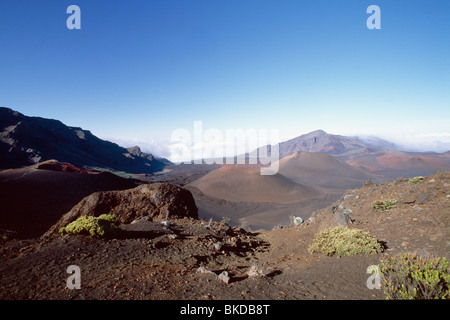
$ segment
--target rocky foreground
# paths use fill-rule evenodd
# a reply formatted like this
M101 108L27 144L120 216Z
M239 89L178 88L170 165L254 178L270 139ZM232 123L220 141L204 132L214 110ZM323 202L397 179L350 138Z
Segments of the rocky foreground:
M366 284L369 276L366 269L371 265L378 264L382 256L414 251L424 256L449 257L450 173L441 172L413 182L406 178L378 185L368 182L360 189L350 190L338 201L331 206L312 214L311 218L296 226L281 226L269 231L249 231L222 223L197 219L188 194L183 189L160 183L156 188L141 186L127 194L102 193L86 198L64 217L41 238L24 240L3 240L0 249L0 299L7 300L13 299L54 300L68 299L183 300L214 299L260 300L347 299L362 300L385 299L383 290L369 289ZM367 231L383 245L384 251L377 254L361 254L353 256L327 256L307 251L318 231L337 225ZM86 235L61 235L57 232L60 227L82 214L98 215L114 211L124 222L113 236L93 237ZM374 209L374 202L394 199L396 204L384 210ZM68 272L68 266L78 266L80 274L77 281ZM184 210L191 212L184 217L178 214ZM140 201L147 199L146 212ZM171 187L174 193L163 193ZM151 209L159 214L149 215ZM133 197L133 201L127 201L127 197Z

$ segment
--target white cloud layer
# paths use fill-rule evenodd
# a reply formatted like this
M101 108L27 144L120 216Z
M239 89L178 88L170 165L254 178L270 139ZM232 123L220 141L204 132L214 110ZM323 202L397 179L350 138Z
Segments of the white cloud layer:
M419 134L403 136L389 137L384 138L396 144L402 149L406 151L413 151L426 152L430 151L437 152L445 152L450 151L450 133L421 133Z
M126 148L134 146L139 146L143 152L151 153L156 157L169 159L174 162L182 162L188 160L193 160L191 157L201 151L212 149L219 150L220 146L216 145L213 141L203 141L202 145L194 144L184 141L157 141L153 140L149 141L111 138L104 138ZM413 135L399 135L379 136L383 139L396 145L398 149L406 151L427 152L445 152L450 151L450 133L421 133ZM225 152L229 142L225 139L222 146ZM214 156L214 154L208 154L208 158ZM216 154L215 156L221 156L220 154Z

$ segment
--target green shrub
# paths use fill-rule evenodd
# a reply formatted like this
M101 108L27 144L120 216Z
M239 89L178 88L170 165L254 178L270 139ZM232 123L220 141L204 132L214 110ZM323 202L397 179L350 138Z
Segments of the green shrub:
M416 255L406 254L402 254L396 257L386 257L381 260L380 271L383 278L384 290L387 299L449 299L449 290L450 276L448 267L449 263L446 258L436 258L424 259Z
M230 221L230 218L226 217L223 217L221 221L221 223L226 224Z
M105 214L101 214L97 219L101 220L105 220L106 221L111 222L111 224L116 225L120 224L120 223L115 215Z
M88 216L82 216L77 219L66 226L60 229L59 232L61 235L68 234L82 234L89 235L95 237L101 237L114 231L114 225L117 225L119 223L117 219L114 215L109 215L103 214L98 217Z
M313 243L309 246L308 250L310 253L319 252L323 253L324 255L331 256L334 254L345 255L368 254L376 253L382 250L381 244L367 232L365 232L359 229L351 229L347 227L343 228L339 227L332 227L315 235Z
M411 185L419 183L422 183L424 178L423 176L416 176L416 177L409 179L409 184Z
M373 208L379 211L383 211L391 209L396 207L397 204L397 200L393 199L388 199L390 200L379 200L372 202L372 208Z

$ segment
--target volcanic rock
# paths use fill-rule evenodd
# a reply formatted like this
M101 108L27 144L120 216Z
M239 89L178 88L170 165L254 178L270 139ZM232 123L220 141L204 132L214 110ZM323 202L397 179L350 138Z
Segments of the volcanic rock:
M60 229L81 216L99 216L102 214L114 214L121 223L129 224L138 218L147 216L150 220L157 221L162 221L171 218L181 218L185 217L198 219L198 210L191 192L183 188L165 183L154 183L152 184L144 184L132 189L118 191L96 192L86 197L76 205L45 233L44 237L57 234Z
M339 226L339 227L343 228L347 226L350 222L351 221L349 216L345 213L337 211L336 213L335 211L334 215L331 214L326 216L320 223L319 227L319 231L323 231L327 229Z

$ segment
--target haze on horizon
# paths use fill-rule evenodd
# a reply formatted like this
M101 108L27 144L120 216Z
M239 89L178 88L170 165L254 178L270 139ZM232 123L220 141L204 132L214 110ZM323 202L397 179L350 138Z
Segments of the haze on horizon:
M127 147L137 144L145 151L167 157L168 144L173 131L180 128L193 131L194 121L202 121L205 128L213 128L225 133L226 129L278 129L280 142L320 129L332 134L352 136L376 136L397 144L406 150L444 152L450 150L450 39L449 2L444 0L424 1L351 0L343 2L329 0L315 1L274 0L184 1L179 0L157 1L53 1L49 0L35 1L17 0L0 2L0 40L4 49L0 53L0 105L12 108L26 115L57 119L68 125L81 127L104 139L111 140ZM73 4L81 7L81 30L69 30L66 25L68 6ZM365 24L370 15L365 11L373 3L381 8L381 30L369 30Z

